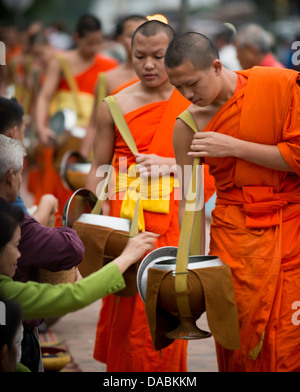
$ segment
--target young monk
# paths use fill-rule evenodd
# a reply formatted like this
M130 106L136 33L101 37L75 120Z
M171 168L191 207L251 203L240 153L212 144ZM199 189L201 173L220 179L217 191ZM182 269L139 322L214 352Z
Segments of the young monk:
M141 175L151 176L151 165L163 165L167 175L175 163L172 141L173 129L177 115L188 106L189 102L170 85L164 66L164 55L169 43L174 36L174 31L170 26L158 21L148 21L141 25L134 34L132 43L133 65L140 81L124 89L115 96L133 137L139 153L134 156L125 143L115 125L105 101L100 105L97 116L97 131L94 146L94 157L86 186L95 192L98 184L104 178L96 176L97 168L110 163L114 155L113 167L117 174L117 181L126 178L130 179L127 169L140 168ZM94 358L107 364L107 371L186 371L187 345L185 341L177 341L159 353L155 351L148 326L144 305L139 295L129 297L109 296L103 303L98 324L94 354ZM174 191L170 186L169 195L168 212L163 212L151 201L152 211L143 209L144 227L140 226L140 230L151 230L160 235L156 246L177 246L179 234L178 219L178 202L174 200ZM110 215L132 219L132 215L127 213L127 207L122 200L127 193L127 189L116 189L117 196L110 200Z
M229 351L217 346L217 357L220 371L300 371L300 359L298 352L300 344L299 325L297 318L297 306L300 296L300 246L298 237L300 222L299 116L297 115L300 102L299 74L294 71L274 68L256 67L245 71L233 72L222 67L217 51L207 37L196 33L186 33L175 38L171 43L166 54L166 67L171 83L192 103L188 109L196 123L198 134L180 119L176 123L174 134L174 147L176 159L180 167L191 163L194 157L201 157L208 164L215 179L217 197L216 206L212 214L210 254L219 256L232 270L240 323L241 350Z
M77 45L75 49L67 51L62 54L72 75L74 76L77 83L79 98L83 107L84 113L77 113L79 117L77 124L84 127L87 123L91 114L94 98L94 90L97 80L99 72L103 72L113 68L118 64L115 59L105 57L99 54L103 38L100 21L95 17L91 15L83 15L78 22L74 37ZM71 91L62 64L57 55L49 65L45 79L37 104L37 108L36 119L39 136L42 142L46 145L53 145L53 140L56 136L47 123L51 102L54 96L58 94L58 101L59 109L63 109L64 105L64 96ZM78 110L76 106L73 101L73 109ZM65 107L69 107L69 101Z
M96 115L98 106L107 95L114 95L122 89L138 81L138 78L132 64L131 40L134 32L141 24L147 21L146 17L138 15L130 15L123 20L119 27L119 38L120 42L124 47L127 57L125 62L120 64L116 67L109 71L101 73L96 87L94 104L92 113L86 136L82 143L80 151L82 156L88 159L91 153L96 131Z
M75 110L77 117L77 126L84 128L87 126L91 115L94 99L94 92L99 73L113 68L118 65L116 60L99 54L103 38L100 21L92 15L83 15L78 22L74 36L75 41L77 45L75 49L64 52L54 57L50 63L37 101L36 114L36 122L38 135L42 145L45 147L43 153L44 165L45 169L42 174L39 184L43 189L43 193L52 193L59 199L59 213L61 216L65 204L72 193L65 188L62 183L58 173L53 167L53 163L55 150L55 146L57 139L56 135L48 124L49 116L53 115L57 110L62 110L68 108ZM75 84L77 92L74 94L68 80L65 68L68 70Z

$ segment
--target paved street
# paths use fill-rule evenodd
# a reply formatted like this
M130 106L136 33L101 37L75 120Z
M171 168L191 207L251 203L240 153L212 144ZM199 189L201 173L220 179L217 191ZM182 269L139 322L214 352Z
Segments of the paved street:
M67 315L60 319L56 324L51 327L52 331L56 333L58 340L62 339L68 346L72 356L83 372L105 372L105 365L93 359L92 357L96 327L101 301L99 301L81 310ZM195 372L218 372L217 367L213 337L208 339L189 341L188 352L188 371ZM207 331L208 327L206 321L206 314L204 314L200 320L199 327Z

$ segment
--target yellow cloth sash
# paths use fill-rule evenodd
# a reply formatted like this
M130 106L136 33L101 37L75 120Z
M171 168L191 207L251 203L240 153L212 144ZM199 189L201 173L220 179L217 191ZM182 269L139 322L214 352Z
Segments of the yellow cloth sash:
M49 114L50 116L54 115L57 111L65 109L71 109L75 111L77 115L77 126L82 127L87 127L93 108L94 98L91 94L83 92L78 92L78 99L81 103L81 105L84 109L78 113L78 108L74 99L74 95L72 91L62 90L58 90L54 98L51 103Z
M50 110L50 115L52 115L59 110L67 109L67 108L71 109L76 112L77 116L77 126L81 127L85 127L88 125L92 112L94 101L94 97L93 95L79 90L77 82L72 72L66 59L60 54L57 57L59 62L65 78L70 89L70 91L61 90L57 91L55 96L51 103Z
M169 213L170 207L170 195L175 187L178 187L178 180L172 176L164 176L147 178L141 177L139 175L136 164L132 164L128 169L128 173L120 172L118 173L116 181L116 186L113 193L117 193L126 192L121 206L120 217L132 220L138 198L140 198L139 207L138 221L139 231L145 231L144 210L147 211L159 213Z

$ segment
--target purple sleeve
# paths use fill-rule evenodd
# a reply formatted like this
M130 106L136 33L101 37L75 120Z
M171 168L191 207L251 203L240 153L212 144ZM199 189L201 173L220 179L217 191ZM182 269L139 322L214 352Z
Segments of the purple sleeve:
M51 271L67 270L79 264L83 258L84 250L84 245L74 230L65 227L53 228L45 227L25 213L25 219L21 226L21 238L19 248L21 255L18 264L22 269L35 268L42 268Z

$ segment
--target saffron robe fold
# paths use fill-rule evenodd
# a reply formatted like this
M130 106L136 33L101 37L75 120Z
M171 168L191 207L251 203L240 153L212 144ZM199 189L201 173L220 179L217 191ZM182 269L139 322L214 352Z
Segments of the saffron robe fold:
M187 345L186 341L176 341L167 348L159 352L155 351L149 329L145 311L145 307L138 293L136 296L127 298L114 295L106 298L103 302L97 329L94 353L94 358L107 364L107 371L139 371L143 372L152 371L186 371ZM174 157L172 138L176 117L191 104L175 90L168 101L152 103L129 113L124 116L140 153L155 154L165 157ZM179 237L178 214L178 202L174 197L174 190L170 196L170 212L166 214L144 211L146 230L162 234L157 241L157 247L166 246L177 246ZM135 163L135 159L116 128L115 152L114 167L116 172L126 170L130 165ZM115 200L110 200L110 215L119 216L122 204L122 195Z
M299 74L293 71L261 67L255 67L250 70L238 72L239 87L233 96L219 110L204 130L224 133L240 139L252 142L278 146L283 157L295 173L268 169L243 160L231 157L221 158L206 158L205 162L210 165L210 173L214 176L217 193L216 206L212 213L210 253L218 256L231 266L239 316L242 350L231 351L224 349L217 344L217 357L220 371L300 371L300 343L299 322L296 305L300 297L300 167L299 163L300 129L300 99Z
M65 187L58 172L54 169L53 164L55 148L42 147L39 151L37 158L37 163L38 169L31 172L30 178L29 189L35 196L35 203L38 204L43 194L50 193L57 197L59 205L56 220L56 226L62 226L62 219L63 209L66 203L73 193ZM84 127L88 125L93 106L95 88L98 78L99 73L107 71L117 66L118 62L114 59L101 55L96 55L93 63L90 67L79 74L73 76L78 88L78 97L80 101L83 112L80 116L78 125ZM76 102L65 77L63 77L60 82L57 91L50 109L50 115L65 108L70 108L77 111Z

